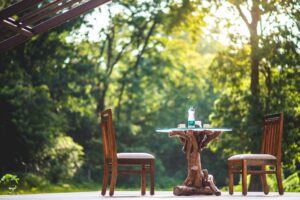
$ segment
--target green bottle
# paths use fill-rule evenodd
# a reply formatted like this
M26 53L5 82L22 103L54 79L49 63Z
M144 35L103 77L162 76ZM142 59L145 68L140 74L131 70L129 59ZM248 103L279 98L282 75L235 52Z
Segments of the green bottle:
M188 128L195 128L195 109L192 107L190 107L188 111Z

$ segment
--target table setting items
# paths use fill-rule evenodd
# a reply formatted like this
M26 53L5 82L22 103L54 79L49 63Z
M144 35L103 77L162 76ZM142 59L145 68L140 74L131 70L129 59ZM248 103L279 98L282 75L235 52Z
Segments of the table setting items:
M202 121L198 120L196 120L195 115L195 111L196 111L194 107L191 106L188 110L188 117L187 124L183 123L178 124L177 127L178 128L202 128ZM203 128L210 128L210 124L204 124Z

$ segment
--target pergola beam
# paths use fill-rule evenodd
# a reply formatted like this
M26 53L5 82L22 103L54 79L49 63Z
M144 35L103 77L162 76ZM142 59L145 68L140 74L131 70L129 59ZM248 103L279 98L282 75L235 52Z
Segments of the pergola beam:
M42 0L25 0L16 3L1 11L0 12L0 20L2 20L13 15L17 14L22 11L38 3L44 1Z
M82 0L71 0L55 7L52 9L47 10L47 12L43 12L42 14L36 17L22 21L22 22L26 24L26 23L33 24L48 17L49 16L54 14L60 10L61 10L67 7L68 6L72 6L73 4L78 2Z
M8 49L12 47L20 44L24 42L30 38L21 34L16 34L18 35L15 35L5 40L0 43L0 52Z
M25 22L39 14L42 13L48 9L63 1L64 0L56 0L44 6L37 10L23 16L18 19L17 21L20 22L24 23Z
M46 21L41 23L33 28L34 32L39 33L41 33L49 30L63 23L64 22L74 18L75 17L84 13L94 8L110 1L112 0L91 0L66 12L56 16Z
M104 4L112 0L71 0L64 2L64 4L62 0L54 0L45 4L41 4L41 6L30 11L27 9L38 3L43 2L43 0L23 0L14 4L7 8L0 11L0 24L2 28L6 28L15 32L7 36L3 34L2 35L5 39L0 40L0 52L24 42L35 35L45 32L62 24L94 8ZM10 17L15 15L17 16L16 20ZM57 14L60 11L64 11L63 13ZM76 2L80 5L75 5ZM68 9L65 11L66 7Z
M33 33L29 28L25 27L23 28L18 26L18 24L12 19L4 19L6 20L0 21L1 24L9 29L10 29L16 32L28 37L32 37L33 35Z

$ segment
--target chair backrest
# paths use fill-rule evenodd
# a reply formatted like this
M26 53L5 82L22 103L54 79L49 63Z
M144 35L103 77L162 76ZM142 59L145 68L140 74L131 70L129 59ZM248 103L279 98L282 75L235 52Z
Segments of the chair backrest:
M265 116L264 119L263 136L262 149L261 153L274 155L277 159L278 162L281 162L281 146L282 142L283 124L283 112L275 114Z
M116 144L115 133L113 125L112 116L112 110L110 109L104 110L106 111L101 112L101 122L102 138L103 144L104 158L105 162L113 163L117 161L117 153Z

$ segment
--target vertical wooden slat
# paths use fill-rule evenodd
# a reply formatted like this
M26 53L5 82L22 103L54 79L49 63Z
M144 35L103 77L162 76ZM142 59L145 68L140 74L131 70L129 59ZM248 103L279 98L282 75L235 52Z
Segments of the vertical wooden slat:
M117 159L117 154L116 139L115 132L113 124L112 114L112 110L110 109L109 108L110 112L110 128L109 126L111 133L110 131L111 137L111 143L112 141L110 148L111 146L111 151L112 159L118 160Z
M270 123L271 127L269 139L269 149L268 154L271 154L273 146L272 147L273 143L273 140L275 128L274 126L274 122L273 119Z
M274 147L273 154L274 155L278 156L277 155L277 151L279 147L279 143L280 131L280 119L278 119L278 123L276 125L276 134Z
M267 125L264 120L263 134L262 142L261 153L265 153L266 145L266 137L267 129Z
M284 114L282 113L280 113L280 121L279 130L278 143L277 154L276 152L277 156L277 160L278 164L281 164L282 155L280 154L282 154L281 150L282 146L280 145L282 145L282 141L283 127L283 122Z
M266 124L267 128L266 137L265 145L266 145L265 149L265 153L268 153L269 149L269 145L270 131L270 124L267 120Z
M277 143L277 139L279 134L278 123L279 125L278 121L279 123L278 119L276 119L275 126L275 130L274 134L273 143L272 155L276 156L276 151L275 151L277 148L278 144Z
M269 153L269 147L270 143L269 142L270 138L271 130L270 122L267 123L268 129L267 134L266 147L267 145L266 149L266 153Z
M104 156L104 160L107 161L108 161L109 157L108 149L108 145L107 130L107 118L103 115L101 115L101 122L102 138L103 148Z
M270 144L270 148L268 154L272 154L274 142L274 138L275 128L274 124L275 126L274 120L271 120L270 125L271 123L271 130L269 142Z
M247 160L243 160L242 163L242 191L243 195L247 195Z
M273 142L275 130L276 127L274 126L277 124L273 123L276 121L272 120L270 122L271 129L270 130L269 143L269 147L268 154L272 154L273 148Z
M107 157L110 161L111 159L111 154L110 150L111 152L110 145L111 147L110 142L111 144L110 138L109 127L108 122L109 124L109 119L110 118L106 117L105 122L106 123L105 126L105 133L106 141Z
M274 142L273 148L272 155L276 156L276 151L278 147L278 143L279 129L279 118L276 119L275 127Z

